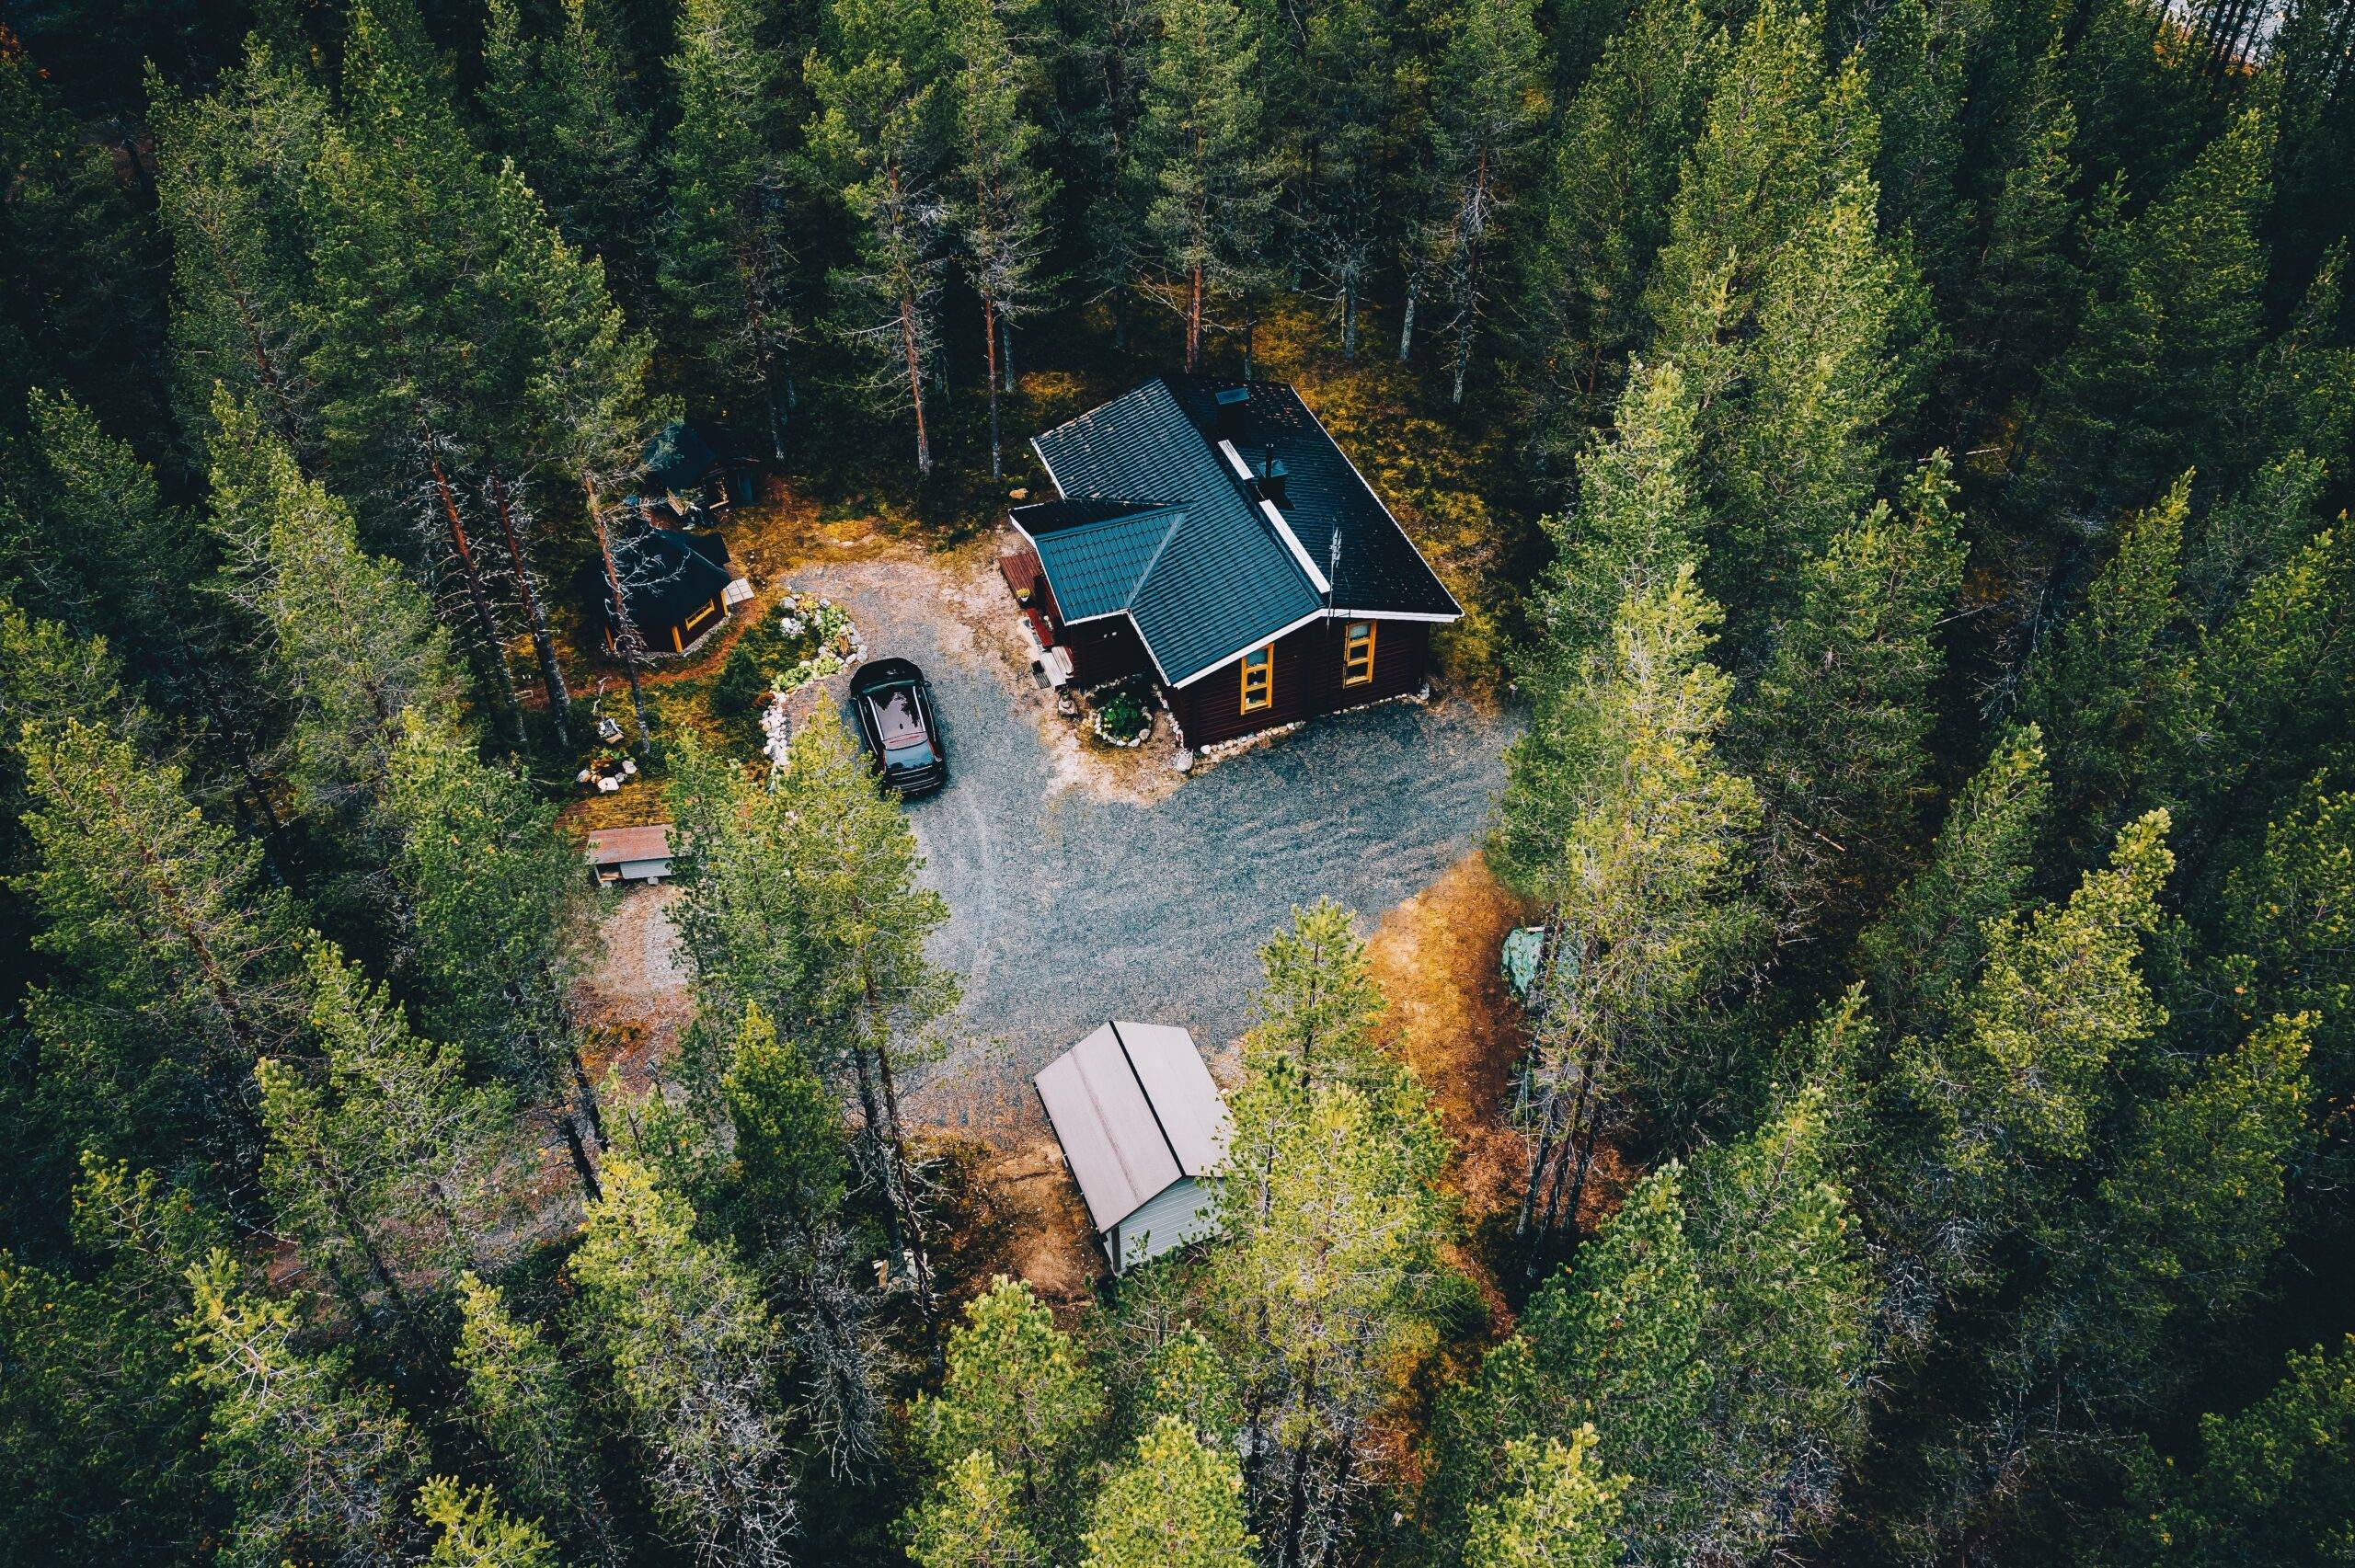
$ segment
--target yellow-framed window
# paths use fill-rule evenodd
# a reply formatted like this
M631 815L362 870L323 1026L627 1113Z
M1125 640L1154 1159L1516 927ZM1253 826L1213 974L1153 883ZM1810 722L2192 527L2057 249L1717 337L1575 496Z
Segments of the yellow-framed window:
M1240 711L1246 714L1267 708L1272 704L1273 679L1272 644L1245 654L1240 663Z
M1349 622L1344 634L1342 682L1345 687L1370 684L1373 679L1376 625L1371 621Z

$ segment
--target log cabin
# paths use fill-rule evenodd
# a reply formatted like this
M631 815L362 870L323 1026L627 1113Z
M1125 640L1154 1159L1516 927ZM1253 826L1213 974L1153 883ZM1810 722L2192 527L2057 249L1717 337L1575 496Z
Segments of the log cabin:
M1165 376L1036 437L1031 443L1057 492L1056 498L1015 508L1008 516L1018 544L1000 561L1052 679L1089 689L1143 675L1163 693L1186 747L1202 748L1327 713L1416 692L1428 683L1432 627L1460 620L1463 611L1358 469L1289 384Z

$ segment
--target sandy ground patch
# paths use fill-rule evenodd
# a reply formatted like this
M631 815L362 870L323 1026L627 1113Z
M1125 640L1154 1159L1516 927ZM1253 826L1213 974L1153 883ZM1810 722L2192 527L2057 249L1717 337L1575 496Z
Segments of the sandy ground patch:
M1521 900L1497 882L1476 849L1453 864L1429 887L1401 901L1384 915L1368 946L1370 966L1391 1005L1384 1032L1427 1087L1457 1150L1450 1176L1474 1222L1516 1202L1523 1152L1520 1139L1506 1122L1514 1069L1526 1045L1522 1012L1503 981L1498 961L1504 935L1525 918Z
M594 978L581 987L578 999L580 1015L592 1031L586 1064L593 1081L613 1070L632 1091L646 1088L657 1064L669 1059L693 1012L687 971L668 912L680 892L670 885L631 885L601 890L601 933L604 945L604 958Z

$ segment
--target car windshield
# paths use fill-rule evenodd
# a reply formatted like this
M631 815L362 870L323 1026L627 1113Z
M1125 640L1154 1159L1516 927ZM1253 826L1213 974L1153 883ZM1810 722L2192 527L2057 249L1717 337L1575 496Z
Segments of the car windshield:
M903 686L872 693L867 699L879 739L894 762L918 761L929 756L928 738L913 688Z

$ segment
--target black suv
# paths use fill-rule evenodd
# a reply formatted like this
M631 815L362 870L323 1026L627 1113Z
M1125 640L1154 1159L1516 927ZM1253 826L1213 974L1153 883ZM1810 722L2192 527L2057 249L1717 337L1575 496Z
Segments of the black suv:
M850 699L858 729L884 785L904 796L928 794L944 786L948 777L946 754L931 689L919 667L903 658L881 658L864 664L850 681Z

